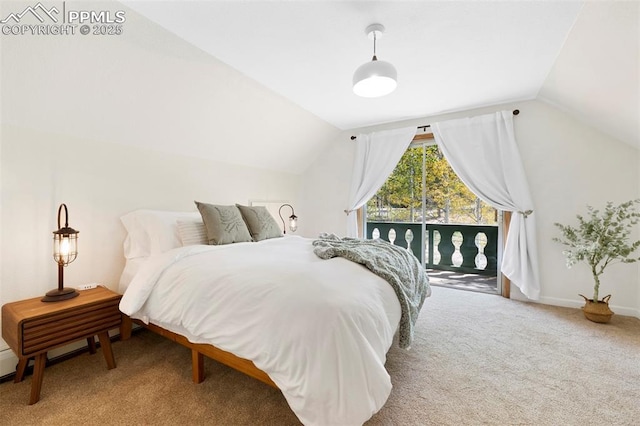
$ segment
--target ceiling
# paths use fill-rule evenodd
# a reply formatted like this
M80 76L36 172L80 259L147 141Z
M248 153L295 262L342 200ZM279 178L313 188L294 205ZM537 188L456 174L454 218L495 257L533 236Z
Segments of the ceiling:
M515 101L539 98L556 105L627 143L640 147L638 69L638 2L518 1L503 2L483 1L188 1L123 1L126 5L187 41L338 128L349 129ZM371 23L382 23L387 30L378 44L378 58L393 63L398 71L398 89L391 94L377 99L358 98L351 90L351 78L356 68L371 59L373 45L363 30ZM626 107L626 117L620 118L616 111ZM605 65L594 51L608 57ZM594 97L593 86L602 88ZM608 20L602 13L614 15Z

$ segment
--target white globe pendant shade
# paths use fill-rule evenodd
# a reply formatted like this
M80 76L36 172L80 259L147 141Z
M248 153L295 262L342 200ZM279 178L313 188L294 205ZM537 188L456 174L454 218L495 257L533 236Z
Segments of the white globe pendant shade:
M376 23L368 26L365 31L369 38L373 40L373 56L371 61L360 66L355 72L353 76L353 90L356 95L363 97L371 98L384 96L394 91L397 85L397 72L395 68L391 63L378 60L376 54L376 40L381 37L385 30L384 26Z
M397 86L397 72L395 68L391 63L377 60L374 55L373 60L360 66L355 72L353 78L353 90L356 95L369 98L384 96L394 91Z

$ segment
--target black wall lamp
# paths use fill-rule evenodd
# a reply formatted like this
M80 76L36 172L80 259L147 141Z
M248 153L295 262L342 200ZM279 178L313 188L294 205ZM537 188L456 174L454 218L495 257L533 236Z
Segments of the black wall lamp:
M78 292L72 288L64 288L63 271L63 267L74 261L77 256L77 239L79 232L68 226L68 212L66 204L61 204L58 210L58 230L53 232L53 255L54 259L58 265L58 288L47 292L45 296L42 300L44 302L54 302L69 299L78 296ZM61 227L61 214L64 207L65 221L64 227Z
M297 221L298 217L295 214L293 207L289 204L283 204L279 209L279 215L282 221L283 225L283 233L286 234L286 227L284 219L282 215L281 211L283 207L287 207L291 208L291 216L289 216L289 227L291 231L291 232L295 232L297 229Z

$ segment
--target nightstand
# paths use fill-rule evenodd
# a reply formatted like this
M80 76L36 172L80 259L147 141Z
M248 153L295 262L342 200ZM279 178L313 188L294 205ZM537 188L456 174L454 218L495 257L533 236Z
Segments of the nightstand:
M2 306L2 337L19 358L15 379L16 383L22 381L29 358L35 358L34 368L29 405L36 403L39 399L48 351L79 340L86 339L91 353L95 353L94 335L98 335L108 369L116 368L108 332L108 330L120 327L122 317L119 309L120 295L104 287L100 286L94 289L79 291L79 297L58 302L42 302L41 297L9 303Z

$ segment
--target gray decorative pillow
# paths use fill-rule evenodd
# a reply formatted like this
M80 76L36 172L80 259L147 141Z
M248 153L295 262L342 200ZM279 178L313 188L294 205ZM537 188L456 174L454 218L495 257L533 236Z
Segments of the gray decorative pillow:
M207 231L207 238L210 245L220 245L241 242L251 242L252 238L243 219L239 209L235 206L227 206L207 204L195 201L197 207L201 215Z
M282 233L277 223L273 217L264 206L256 206L252 207L236 204L236 206L240 211L245 222L254 241L259 241L271 238L282 237Z

